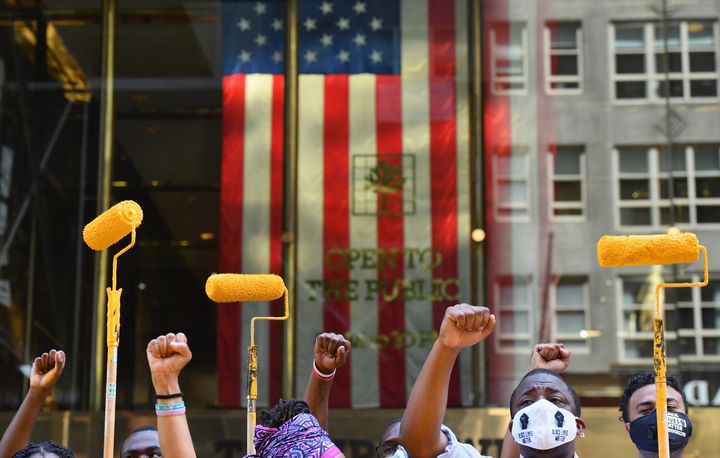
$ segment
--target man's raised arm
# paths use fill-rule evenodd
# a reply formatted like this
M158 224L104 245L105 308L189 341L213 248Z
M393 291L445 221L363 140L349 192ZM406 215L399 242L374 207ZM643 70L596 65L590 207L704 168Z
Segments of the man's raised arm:
M488 308L462 304L447 308L436 340L426 360L412 389L401 423L401 441L410 456L414 458L434 458L443 452L448 442L447 437L442 433L441 428L446 409L451 372L457 356L462 348L471 346L485 339L494 331L496 323L495 318Z

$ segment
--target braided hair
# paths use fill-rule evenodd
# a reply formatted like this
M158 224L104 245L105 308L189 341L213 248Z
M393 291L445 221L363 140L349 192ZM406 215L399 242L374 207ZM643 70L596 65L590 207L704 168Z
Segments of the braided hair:
M43 456L47 453L51 453L54 454L60 458L76 458L72 451L53 441L47 441L38 444L30 443L29 445L15 453L11 458L28 458L36 454Z
M303 413L311 413L311 410L306 402L290 398L287 400L280 399L275 406L268 410L262 410L260 417L261 419L260 424L266 427L278 428L297 415Z

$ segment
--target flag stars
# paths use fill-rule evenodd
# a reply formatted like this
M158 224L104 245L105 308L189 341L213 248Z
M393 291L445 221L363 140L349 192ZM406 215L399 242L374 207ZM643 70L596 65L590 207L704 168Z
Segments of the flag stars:
M283 24L281 20L279 19L274 19L272 22L271 26L274 31L278 31L282 30L283 26Z
M382 27L382 20L378 18L374 17L373 17L370 23L370 26L373 31L377 31L381 29Z
M333 43L333 36L328 34L323 34L323 35L320 41L321 41L322 45L325 47L331 46Z
M257 2L254 9L257 15L262 15L266 13L267 11L267 6L265 3L261 2Z
M313 63L317 61L317 53L313 51L308 50L305 54L304 57L308 64L309 63Z
M260 47L265 46L263 45L267 44L267 38L266 36L262 34L258 34L254 40L256 44Z
M341 30L348 30L350 27L350 23L349 19L342 17L338 20L337 25L337 27Z
M353 7L353 9L357 15L367 12L366 11L366 3L365 3L361 1L357 1Z
M282 61L283 57L282 53L279 51L275 51L272 55L272 59L275 63L279 63Z
M366 39L365 35L359 33L354 36L353 41L356 45L357 46L362 46L366 44Z
M317 23L316 19L308 18L304 21L304 25L307 31L315 30L317 27Z
M242 63L246 63L250 61L251 59L251 53L245 50L241 50L240 55L239 53L238 57Z
M321 11L325 15L332 13L333 9L333 5L329 2L328 1L324 1L320 7Z
M244 18L241 18L237 25L240 29L242 31L246 31L250 29L250 21Z
M344 63L349 61L350 57L350 53L344 50L340 50L339 55L338 53L337 57L340 61Z
M372 51L370 58L373 63L377 64L381 62L382 60L382 52L380 52L376 50Z

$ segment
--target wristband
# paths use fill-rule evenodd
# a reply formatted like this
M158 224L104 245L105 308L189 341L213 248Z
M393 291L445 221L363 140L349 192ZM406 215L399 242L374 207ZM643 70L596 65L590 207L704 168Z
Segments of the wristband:
M172 416L183 415L186 413L186 409L184 407L180 409L168 410L157 410L156 413L157 416Z
M166 400L168 399L181 398L185 397L183 392L178 392L180 393L168 394L161 394L163 395L157 394L155 395L156 399Z
M314 360L313 361L313 374L319 379L323 381L329 381L333 380L336 374L336 369L335 369L329 374L325 374L323 373L318 369L316 364Z
M171 404L156 404L155 407L156 411L167 411L181 409L185 408L185 403L182 401L177 403Z

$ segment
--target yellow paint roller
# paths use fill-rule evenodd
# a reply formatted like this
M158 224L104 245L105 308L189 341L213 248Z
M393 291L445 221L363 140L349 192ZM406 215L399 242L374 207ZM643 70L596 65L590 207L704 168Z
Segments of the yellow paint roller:
M212 301L221 303L255 301L271 301L279 298L284 295L284 302L285 310L283 316L260 316L251 318L250 345L248 349L247 419L247 428L246 432L247 444L247 455L255 455L255 449L253 440L256 423L257 377L258 373L257 356L258 351L254 337L256 320L287 320L289 316L289 305L288 292L282 278L273 274L216 274L209 277L206 282L206 294Z
M134 201L129 200L118 203L97 217L93 221L86 225L83 231L83 239L88 246L95 250L103 250L109 247L127 235L131 233L131 240L129 244L114 255L112 271L112 288L107 288L108 301L107 322L107 349L106 396L104 442L103 454L104 458L112 458L114 449L115 410L117 386L117 351L119 344L120 312L120 297L123 289L117 289L117 258L135 245L136 229L142 222L143 214L141 207Z
M597 256L601 267L615 267L683 263L693 263L699 258L699 252L703 252L704 264L704 281L694 283L659 283L656 287L656 306L654 324L654 352L653 356L656 388L656 409L659 458L669 458L669 448L667 406L666 357L661 301L661 289L669 288L705 287L708 283L708 259L706 247L700 245L696 235L692 233L677 233L675 234L625 236L603 236L597 243Z

